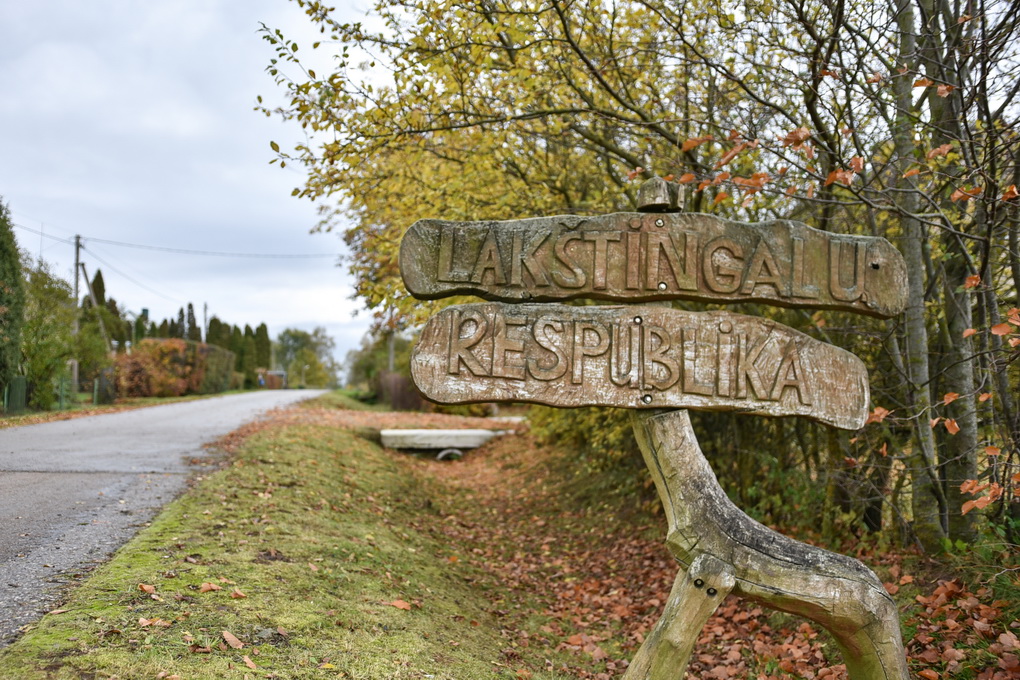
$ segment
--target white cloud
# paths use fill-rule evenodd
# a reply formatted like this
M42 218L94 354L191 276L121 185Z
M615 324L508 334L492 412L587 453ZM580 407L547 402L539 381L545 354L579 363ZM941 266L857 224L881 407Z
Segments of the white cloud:
M302 41L316 36L297 4L278 0L167 0L141 3L128 0L39 0L0 4L0 26L10 27L0 44L0 192L19 223L65 239L72 236L201 250L283 253L339 253L343 245L337 235L308 233L318 220L314 206L289 195L304 180L299 168L282 171L270 165L270 139L287 146L302 138L300 130L252 111L258 94L282 102L283 94L264 71L273 51L257 34L260 20ZM91 273L102 267L107 291L129 310L149 308L153 319L169 317L191 301L200 315L204 303L222 319L240 325L266 322L274 336L286 327L311 328L320 325L335 333L340 358L357 343L371 321L367 313L355 318L349 279L332 260L248 260L199 257L118 247L93 240L82 255ZM34 253L41 251L59 273L70 275L74 248L18 230L19 243Z

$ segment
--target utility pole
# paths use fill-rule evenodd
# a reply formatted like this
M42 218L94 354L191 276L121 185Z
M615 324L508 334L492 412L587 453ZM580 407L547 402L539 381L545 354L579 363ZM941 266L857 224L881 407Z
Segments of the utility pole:
M76 344L79 329L79 284L78 275L80 264L80 259L81 239L80 235L75 235L75 253L74 276L74 314L72 332ZM79 386L79 363L76 354L71 360L71 371L72 393L77 396Z

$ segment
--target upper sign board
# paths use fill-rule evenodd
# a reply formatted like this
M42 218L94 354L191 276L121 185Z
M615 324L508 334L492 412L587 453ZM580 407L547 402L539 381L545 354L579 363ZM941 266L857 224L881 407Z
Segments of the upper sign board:
M847 430L861 428L868 413L869 391L866 366L851 353L767 319L725 312L687 312L664 307L480 303L448 307L431 317L425 325L411 360L412 379L426 397L442 403L513 401L572 407L597 405L636 408L682 408L737 411L777 416L800 415Z
M906 304L906 267L898 251L883 238L826 233L793 221L779 220L760 223L740 223L702 214L618 213L595 217L561 216L498 222L456 222L426 219L413 224L401 242L400 269L407 288L414 296L430 300L464 293L506 302L553 301L585 297L627 302L682 299L712 302L755 301L783 306L847 310L885 318L898 314Z

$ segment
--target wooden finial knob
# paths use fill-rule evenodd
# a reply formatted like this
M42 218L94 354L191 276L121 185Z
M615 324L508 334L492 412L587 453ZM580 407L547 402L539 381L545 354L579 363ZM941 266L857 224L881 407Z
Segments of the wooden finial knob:
M675 183L667 181L660 177L654 177L644 182L638 190L638 210L642 212L680 212L680 186Z

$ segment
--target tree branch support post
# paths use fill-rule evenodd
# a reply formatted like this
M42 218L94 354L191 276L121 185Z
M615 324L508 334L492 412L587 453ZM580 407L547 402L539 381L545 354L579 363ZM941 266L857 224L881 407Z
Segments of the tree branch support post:
M637 653L624 680L679 680L684 677L695 643L704 624L729 592L763 605L812 620L830 632L835 639L852 680L909 680L896 605L876 576L858 560L799 542L766 528L743 513L726 497L696 440L686 410L631 412L635 434L663 505L668 523L667 548L686 570L680 572L665 606L664 614Z

